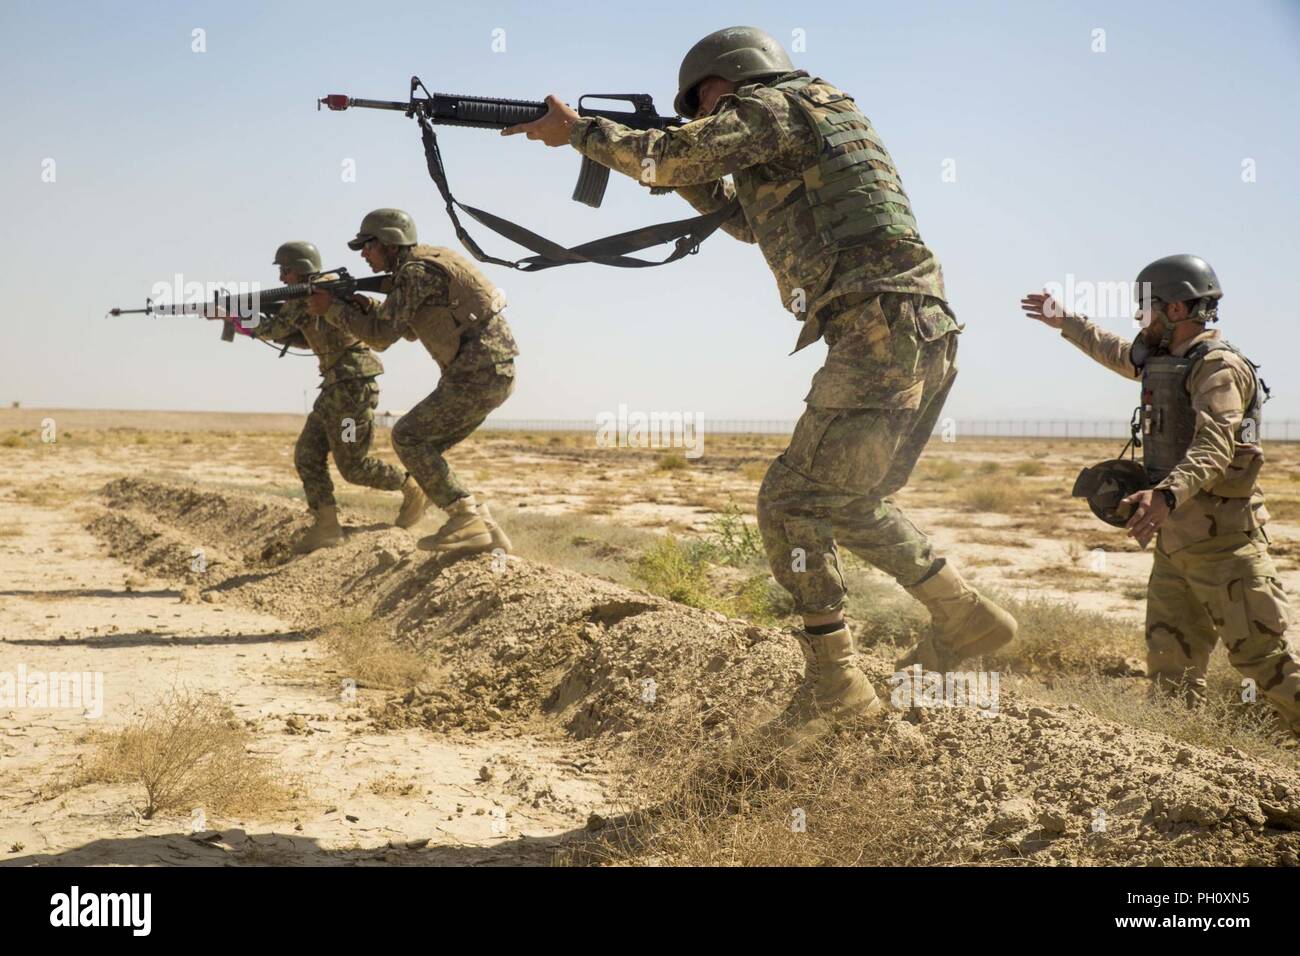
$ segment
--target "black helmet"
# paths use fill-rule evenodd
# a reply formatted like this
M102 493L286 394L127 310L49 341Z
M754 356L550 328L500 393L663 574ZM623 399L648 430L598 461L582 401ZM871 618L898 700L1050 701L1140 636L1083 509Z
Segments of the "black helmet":
M1216 300L1222 297L1222 288L1212 267L1202 258L1187 253L1165 257L1154 261L1141 270L1136 279L1140 297L1146 306L1144 291L1149 286L1151 296L1165 302L1182 302L1207 298Z
M1138 461L1131 459L1116 459L1102 462L1094 466L1083 469L1078 476L1072 491L1072 497L1085 497L1093 513L1105 523L1122 528L1131 516L1131 509L1121 504L1127 496L1151 487L1151 482L1144 466Z

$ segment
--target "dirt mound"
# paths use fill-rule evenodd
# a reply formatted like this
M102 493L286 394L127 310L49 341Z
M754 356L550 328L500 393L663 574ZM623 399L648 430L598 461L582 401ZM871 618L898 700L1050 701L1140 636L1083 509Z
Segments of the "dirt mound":
M652 719L697 719L720 734L731 732L745 713L781 698L803 661L794 647L777 632L677 604L573 572L487 555L447 565L415 549L413 536L396 528L345 528L344 544L285 562L279 557L303 522L292 505L269 498L204 493L191 486L123 479L104 490L108 510L90 525L118 557L157 573L190 577L191 550L200 546L223 558L210 564L201 584L208 596L242 603L311 625L342 611L367 613L389 626L393 638L437 662L443 680L413 689L390 703L381 720L393 726L419 724L480 730L496 722L546 715L577 739L625 731Z
M91 527L122 556L161 575L187 562L194 546L221 557L209 564L201 585L209 593L307 622L342 611L367 614L390 629L392 637L437 663L438 679L391 700L378 718L381 723L485 731L505 723L517 728L534 723L604 742L613 750L642 727L701 748L730 738L759 711L780 704L789 694L801 663L796 647L780 632L679 605L575 572L488 555L445 566L415 549L411 534L392 528L350 528L341 546L285 562L288 541L303 522L297 508L276 499L203 492L193 487L127 479L105 489L106 511ZM958 834L934 859L1008 859L1115 864L1297 864L1300 851L1300 773L1233 753L1181 745L1157 733L1103 720L1075 706L1041 706L1004 690L995 714L967 708L893 710L862 731L879 747L906 755L921 811L944 823L940 832ZM880 688L893 669L883 651L860 661Z
M1073 704L1049 708L1018 699L1002 700L997 717L985 717L970 709L912 710L905 720L890 722L881 733L881 744L912 752L926 771L918 789L922 811L944 821L943 830L958 834L950 849L956 858L1060 860L1074 864L1195 865L1300 865L1300 774L1249 760L1243 752L1215 752L1178 744L1159 736L1102 720Z

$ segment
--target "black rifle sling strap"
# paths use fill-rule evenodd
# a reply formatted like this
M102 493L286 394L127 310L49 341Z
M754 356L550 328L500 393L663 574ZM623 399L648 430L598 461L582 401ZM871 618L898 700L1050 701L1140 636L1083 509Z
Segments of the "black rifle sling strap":
M536 271L561 265L586 262L629 268L640 268L664 265L696 252L700 244L740 208L736 200L711 213L676 221L661 223L591 241L571 248L563 246L512 222L480 209L461 203L451 193L434 131L426 118L417 113L429 172L442 197L458 238L469 252L479 261L526 271ZM456 213L457 206L478 222L502 236L534 252L534 256L518 260L509 260L487 255L463 227ZM675 242L675 249L667 258L657 262L636 258L627 254L666 242Z

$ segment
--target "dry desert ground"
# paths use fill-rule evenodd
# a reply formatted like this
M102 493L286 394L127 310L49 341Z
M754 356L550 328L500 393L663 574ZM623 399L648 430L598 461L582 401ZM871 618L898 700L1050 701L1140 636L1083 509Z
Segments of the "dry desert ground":
M1292 750L1217 650L1204 709L1149 698L1142 663L1143 594L1151 557L1068 495L1078 468L1117 453L1117 441L961 438L933 442L898 501L975 583L1005 599L1023 625L1016 645L971 670L996 679L995 696L962 706L891 707L795 759L750 745L754 725L784 705L800 667L788 601L769 579L753 525L755 493L780 436L710 435L698 460L667 449L598 448L592 432L481 432L449 456L513 538L516 552L442 564L413 545L442 518L432 510L413 534L391 527L399 496L336 483L348 536L340 547L294 557L288 543L308 523L291 455L301 416L6 409L0 412L0 675L30 688L55 673L83 691L77 701L0 696L0 864L735 864L1271 865L1300 863L1300 773ZM924 630L925 614L891 580L848 556L849 606L864 669L888 698L894 657ZM1271 444L1265 473L1275 557L1288 590L1300 590L1300 445ZM387 430L378 431L374 451L394 462Z

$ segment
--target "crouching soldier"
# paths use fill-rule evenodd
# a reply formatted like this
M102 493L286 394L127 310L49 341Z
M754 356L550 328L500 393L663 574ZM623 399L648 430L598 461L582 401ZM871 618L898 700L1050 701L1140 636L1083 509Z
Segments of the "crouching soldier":
M369 455L373 430L373 410L378 404L379 389L375 378L384 371L379 359L354 336L308 314L305 299L286 301L273 316L263 317L249 334L267 340L306 345L317 356L321 378L320 391L295 446L294 460L314 524L293 545L298 554L338 544L342 537L328 461L331 454L342 477L352 484L383 490L403 490L403 503L395 522L400 528L413 525L426 505L418 485L394 466ZM311 242L286 242L275 251L274 264L280 268L280 280L287 284L303 283L321 273L320 253Z
M1300 735L1300 654L1287 636L1288 602L1268 552L1267 513L1258 480L1264 458L1259 442L1260 412L1267 394L1252 362L1206 325L1216 321L1222 289L1211 266L1198 256L1175 255L1152 262L1136 277L1148 323L1132 344L1065 310L1047 294L1030 294L1020 303L1028 316L1053 328L1095 361L1131 380L1141 380L1141 437L1146 489L1134 492L1118 503L1130 534L1144 547L1155 537L1154 563L1147 592L1146 637L1148 672L1156 687L1185 694L1191 702L1203 700L1209 659L1217 641L1222 638L1233 666L1271 703L1287 728Z
M368 213L348 247L361 253L374 272L393 274L383 302L359 295L345 302L317 292L309 300L308 311L374 348L384 350L400 338L421 341L442 372L436 389L394 424L391 437L397 456L430 501L448 513L448 519L436 533L419 540L419 548L447 555L462 555L499 549L509 552L511 543L493 520L486 506L467 490L443 455L466 438L513 392L514 358L519 352L501 310L504 304L499 292L473 264L449 249L418 244L416 226L406 212L385 207Z

